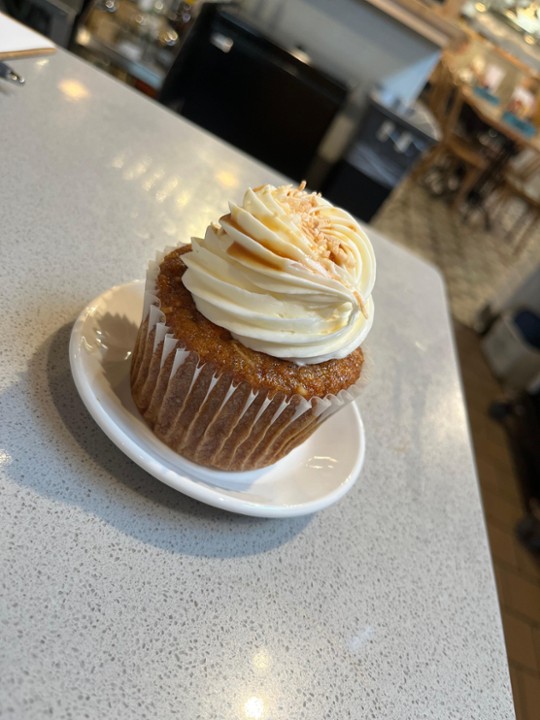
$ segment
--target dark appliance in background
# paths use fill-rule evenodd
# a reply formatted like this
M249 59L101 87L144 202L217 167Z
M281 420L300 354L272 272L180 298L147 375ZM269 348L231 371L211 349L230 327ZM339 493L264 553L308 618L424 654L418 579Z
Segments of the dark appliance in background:
M75 31L78 20L89 0L0 0L0 10L10 15L15 19L49 38L59 46L68 47Z
M159 98L162 103L231 144L296 181L303 180L325 134L349 94L346 85L315 68L293 52L278 45L236 13L215 3L206 3L202 8L165 80Z
M392 191L411 170L422 154L438 140L438 129L430 113L419 103L401 112L385 102L378 92L372 92L369 97L367 109L362 119L358 136L345 157L337 163L328 176L322 188L322 194L335 204L346 209L365 222L369 222Z

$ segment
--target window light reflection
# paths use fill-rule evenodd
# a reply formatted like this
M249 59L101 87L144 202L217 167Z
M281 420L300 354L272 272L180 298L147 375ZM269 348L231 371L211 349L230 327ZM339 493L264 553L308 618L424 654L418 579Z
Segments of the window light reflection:
M111 166L116 169L120 169L124 167L126 160L126 154L124 153L120 153L114 157L112 161Z
M312 469L320 470L325 469L332 469L338 464L338 460L330 456L313 456L307 461L306 466Z
M164 176L164 170L158 170L151 175L144 181L143 186L144 190L148 192L152 190L155 186L157 182L161 180Z
M220 183L223 187L228 188L236 188L239 184L239 180L237 176L233 173L229 171L225 170L220 170L215 176L216 181Z
M156 193L155 197L158 203L162 203L169 197L179 184L178 178L172 178Z
M248 699L244 705L244 709L245 717L249 720L263 720L265 713L264 701L260 698L255 696L253 696Z
M192 195L192 191L188 190L182 190L176 197L176 206L180 209L184 208L188 204L191 199Z
M0 448L0 467L3 467L8 465L12 463L13 459L11 455L5 450Z
M86 86L79 81L74 79L64 79L59 83L58 87L64 96L69 100L77 101L85 99L90 96L90 93Z
M269 654L266 650L262 649L255 654L252 661L255 668L259 670L265 670L269 668L271 663L271 658Z
M134 180L146 174L151 164L149 160L145 159L138 161L126 168L123 174L124 179L129 180Z

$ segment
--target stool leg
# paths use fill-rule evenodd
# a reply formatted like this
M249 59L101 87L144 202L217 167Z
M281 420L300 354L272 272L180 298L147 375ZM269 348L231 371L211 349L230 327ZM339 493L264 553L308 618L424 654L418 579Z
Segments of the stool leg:
M440 144L428 150L412 170L409 176L413 181L418 180L427 171L429 167L435 163L443 152L444 148Z
M490 213L493 220L494 219L498 218L502 210L506 208L509 198L509 193L507 189L503 188L495 188L488 197Z
M461 205L479 179L482 170L475 168L470 168L467 172L454 199L452 205L453 209L458 209Z
M526 223L512 251L513 255L518 255L525 245L525 241L528 237L527 233L531 230L536 223L540 217L540 210L536 209L531 212L531 219L529 223ZM526 215L522 215L523 218Z

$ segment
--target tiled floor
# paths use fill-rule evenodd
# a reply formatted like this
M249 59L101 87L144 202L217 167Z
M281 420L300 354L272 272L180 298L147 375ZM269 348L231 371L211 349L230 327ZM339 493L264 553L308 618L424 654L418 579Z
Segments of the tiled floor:
M447 199L435 198L419 184L409 180L398 186L378 212L372 222L374 227L438 266L445 276L453 316L468 326L472 325L477 312L508 279L509 268L513 266L523 270L524 275L540 262L540 221L534 225L520 251L516 254L516 243L508 231L512 224L512 213L523 208L514 204L495 218L492 229L487 232L482 223L472 220L464 223L460 215L453 210Z
M508 447L505 433L499 425L489 417L487 410L491 402L502 397L502 390L490 371L481 352L479 339L472 330L456 322L455 329L479 477L500 602L512 683L517 720L540 720L540 565L515 537L514 530L516 522L523 516L523 511L519 486Z

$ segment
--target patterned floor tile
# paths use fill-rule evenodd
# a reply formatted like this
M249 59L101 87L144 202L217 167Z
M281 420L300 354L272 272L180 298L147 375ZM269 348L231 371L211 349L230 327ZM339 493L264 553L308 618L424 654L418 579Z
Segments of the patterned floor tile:
M432 197L420 184L406 179L392 194L372 221L372 225L378 230L439 267L445 277L453 317L470 327L474 324L476 314L504 284L512 267L517 263L534 265L540 262L540 222L533 226L519 254L514 253L514 244L508 237L508 230L512 225L519 208L509 205L502 217L496 219L491 230L487 231L482 223L474 218L465 222L459 213L453 210L445 199Z

